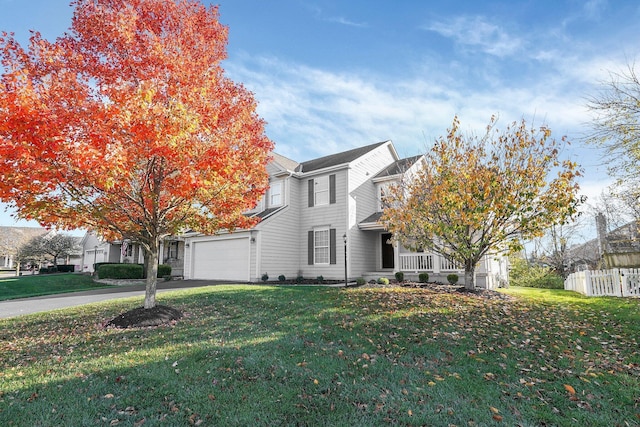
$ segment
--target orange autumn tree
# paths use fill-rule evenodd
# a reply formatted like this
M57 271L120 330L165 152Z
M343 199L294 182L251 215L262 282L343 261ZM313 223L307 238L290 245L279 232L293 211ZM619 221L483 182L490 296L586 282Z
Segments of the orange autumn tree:
M499 251L517 250L520 242L543 234L549 226L563 223L576 213L580 201L577 197L578 186L576 180L581 173L576 163L559 159L561 149L565 142L552 139L549 128L528 129L524 120L510 125L503 133L496 129L496 119L492 118L485 134L480 137L472 135L466 136L461 132L459 118L455 117L447 136L439 139L426 155L425 167L413 176L408 176L385 197L386 206L381 220L400 242L411 248L423 248L439 254L465 268L465 287L475 289L475 269L481 258L492 250Z
M258 117L252 93L226 77L220 62L226 58L227 28L218 22L218 9L189 0L77 0L70 31L51 43L35 32L25 49L10 34L2 33L0 45L3 72L0 83L0 199L13 205L21 218L38 220L43 225L67 229L88 227L108 240L129 239L140 244L145 254L147 281L144 308L154 308L160 243L163 237L189 229L209 234L255 224L242 213L255 205L267 187L268 179L265 168L273 144L264 134L264 122Z

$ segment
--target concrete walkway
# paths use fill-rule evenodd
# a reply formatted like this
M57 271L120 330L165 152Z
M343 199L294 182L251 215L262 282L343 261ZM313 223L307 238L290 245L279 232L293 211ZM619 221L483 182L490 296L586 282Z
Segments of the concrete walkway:
M114 299L138 296L144 297L145 289L145 285L133 285L131 286L122 286L85 291L12 300L4 301L0 301L0 318L7 318L34 313L47 311ZM221 282L202 280L183 280L181 281L158 282L157 289L157 293L196 287L216 285L230 282Z

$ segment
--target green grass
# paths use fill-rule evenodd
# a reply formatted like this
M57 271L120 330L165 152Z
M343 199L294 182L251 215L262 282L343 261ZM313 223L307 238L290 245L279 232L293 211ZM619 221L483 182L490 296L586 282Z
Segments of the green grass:
M110 286L94 282L91 276L79 274L53 274L49 275L26 275L15 277L0 278L0 301L12 299L72 292L102 288Z
M489 300L462 294L436 294L420 288L346 289L310 287L217 286L160 294L159 302L181 309L187 316L172 326L130 330L103 329L103 323L118 314L141 304L141 298L126 299L0 321L0 425L42 426L69 425L182 426L186 425L265 426L345 425L522 426L637 426L640 422L640 359L637 353L640 324L640 301L605 298L586 299L565 291L513 289L514 301Z

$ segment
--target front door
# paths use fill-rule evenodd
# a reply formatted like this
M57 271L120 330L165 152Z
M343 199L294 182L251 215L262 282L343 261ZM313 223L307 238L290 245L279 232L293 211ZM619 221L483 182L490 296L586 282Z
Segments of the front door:
M387 269L387 268L392 269L394 268L394 248L393 243L391 239L393 234L389 233L382 233L381 238L382 268Z

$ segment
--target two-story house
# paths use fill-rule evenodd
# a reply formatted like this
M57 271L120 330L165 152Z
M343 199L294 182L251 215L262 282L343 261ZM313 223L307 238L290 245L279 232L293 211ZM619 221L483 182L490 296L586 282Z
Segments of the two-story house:
M212 236L190 233L184 234L184 279L213 279L258 282L265 273L274 279L281 275L291 278L301 277L343 280L346 276L351 280L360 277L368 278L391 277L399 270L416 276L420 272L428 272L433 280L444 282L447 274L454 272L463 280L462 270L436 254L414 253L399 245L378 222L382 212L381 200L386 188L405 174L420 168L424 161L423 155L401 159L390 140L300 163L277 154L273 154L273 161L267 166L270 177L269 189L257 207L247 214L259 217L261 221L251 230L238 230L233 233L222 232ZM477 268L477 284L482 287L493 288L507 278L506 261L498 256L488 256Z

